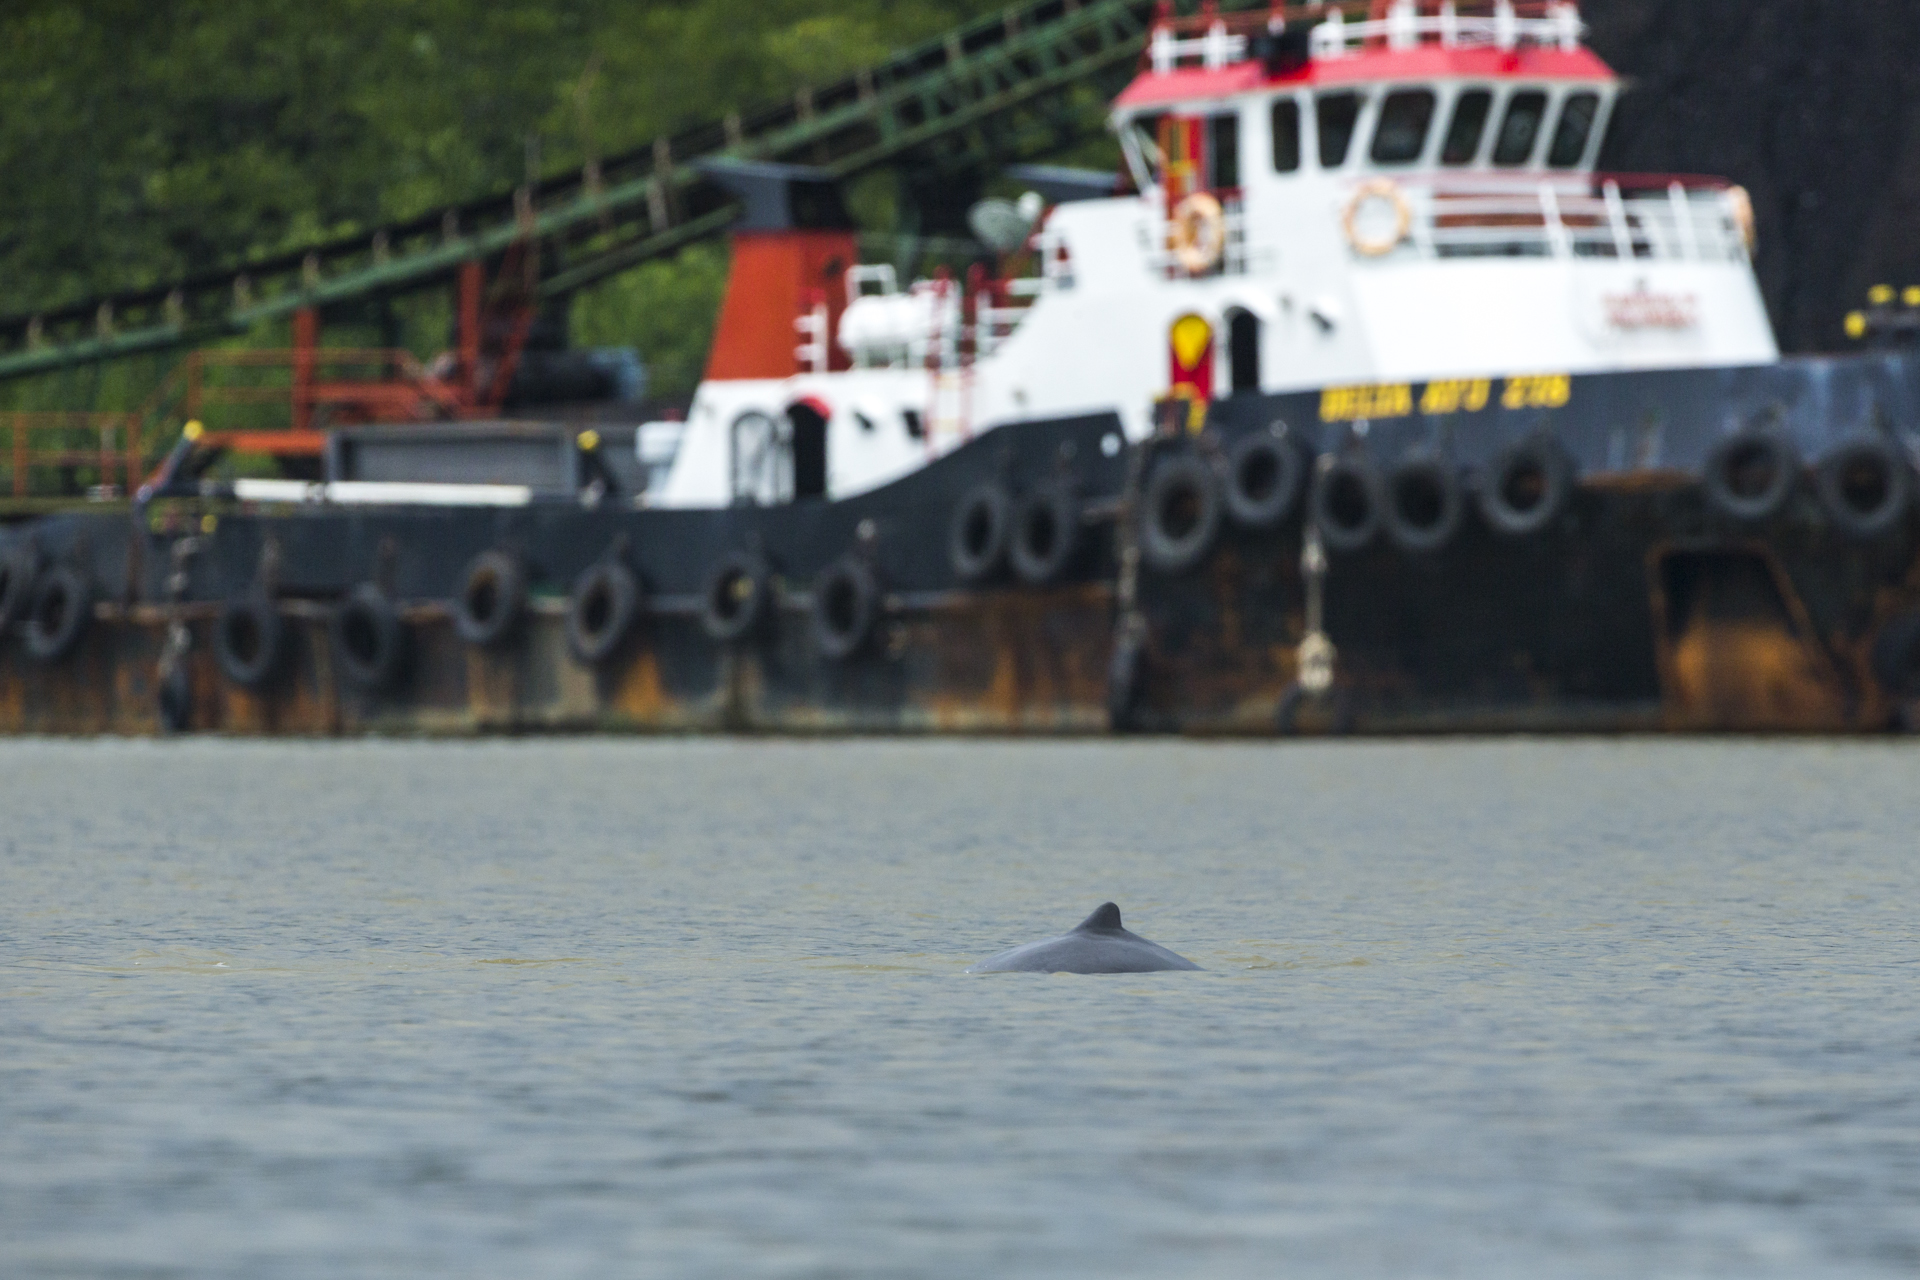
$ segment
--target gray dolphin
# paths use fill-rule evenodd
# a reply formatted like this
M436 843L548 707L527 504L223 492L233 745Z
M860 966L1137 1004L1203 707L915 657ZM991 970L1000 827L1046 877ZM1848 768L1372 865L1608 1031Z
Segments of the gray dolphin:
M969 966L966 973L1015 972L1057 972L1081 974L1132 973L1171 970L1198 970L1202 967L1123 928L1118 905L1108 901L1066 935L1029 942Z

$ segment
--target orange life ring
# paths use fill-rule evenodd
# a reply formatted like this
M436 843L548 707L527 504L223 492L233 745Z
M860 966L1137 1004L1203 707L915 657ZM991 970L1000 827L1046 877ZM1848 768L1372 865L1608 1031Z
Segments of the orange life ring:
M1211 270L1220 260L1225 248L1225 218L1221 204L1213 195L1197 191L1181 200L1172 213L1168 229L1169 250L1180 267L1190 275L1199 275Z
M1407 237L1412 225L1413 209L1398 184L1390 179L1376 178L1362 183L1354 192L1343 213L1342 224L1346 237L1355 251L1366 257L1380 257L1388 253ZM1387 237L1367 237L1362 235L1358 223L1361 210L1368 202L1382 198L1392 205L1395 220L1392 234Z
M1744 186L1732 185L1725 192L1734 226L1741 236L1750 255L1757 250L1757 223L1750 194Z

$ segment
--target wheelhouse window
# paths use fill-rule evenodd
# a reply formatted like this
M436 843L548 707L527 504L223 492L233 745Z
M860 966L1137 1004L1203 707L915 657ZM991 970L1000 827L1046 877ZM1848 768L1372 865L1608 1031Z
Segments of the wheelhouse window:
M1297 171L1301 165L1300 114L1298 102L1292 98L1281 98L1274 102L1271 109L1271 138L1273 170L1277 173L1289 173Z
M1208 122L1209 159L1211 170L1211 186L1215 191L1240 188L1238 131L1239 119L1238 114L1223 114L1211 117Z
M1371 147L1371 159L1380 165L1404 165L1416 162L1422 156L1435 109L1436 97L1430 89L1392 91L1384 98Z
M1345 164L1362 104L1361 96L1356 92L1343 91L1319 95L1316 102L1319 165L1324 169L1338 168Z
M1496 140L1492 163L1505 167L1522 166L1531 159L1541 128L1548 96L1542 91L1527 90L1515 93L1509 100Z
M1593 92L1575 92L1567 97L1562 107L1549 151L1548 164L1555 168L1571 168L1579 164L1586 153L1589 138L1598 113L1599 95Z
M1442 145L1441 164L1449 166L1469 165L1477 157L1491 111L1493 95L1489 89L1471 89L1463 92L1457 97Z

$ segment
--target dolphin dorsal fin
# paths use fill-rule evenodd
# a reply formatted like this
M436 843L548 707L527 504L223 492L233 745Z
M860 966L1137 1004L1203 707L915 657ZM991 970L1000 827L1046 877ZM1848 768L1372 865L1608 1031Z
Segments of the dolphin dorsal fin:
M1090 914L1073 932L1102 931L1119 931L1123 929L1120 911L1115 903L1107 902Z

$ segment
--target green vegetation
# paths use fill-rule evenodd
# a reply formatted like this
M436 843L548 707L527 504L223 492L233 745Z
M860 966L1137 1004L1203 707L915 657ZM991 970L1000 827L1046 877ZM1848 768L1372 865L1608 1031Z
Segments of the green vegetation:
M828 80L999 6L968 0L656 0L298 0L10 0L0 15L0 311L13 313L215 267L511 186L533 168L551 171L644 143L662 133ZM659 390L682 394L697 377L726 265L723 247L709 244L603 284L575 301L575 332L581 343L634 343L654 366ZM75 407L138 400L172 361L144 358L107 372L57 378L9 395L13 402ZM385 319L423 356L445 341L445 305L425 298Z

